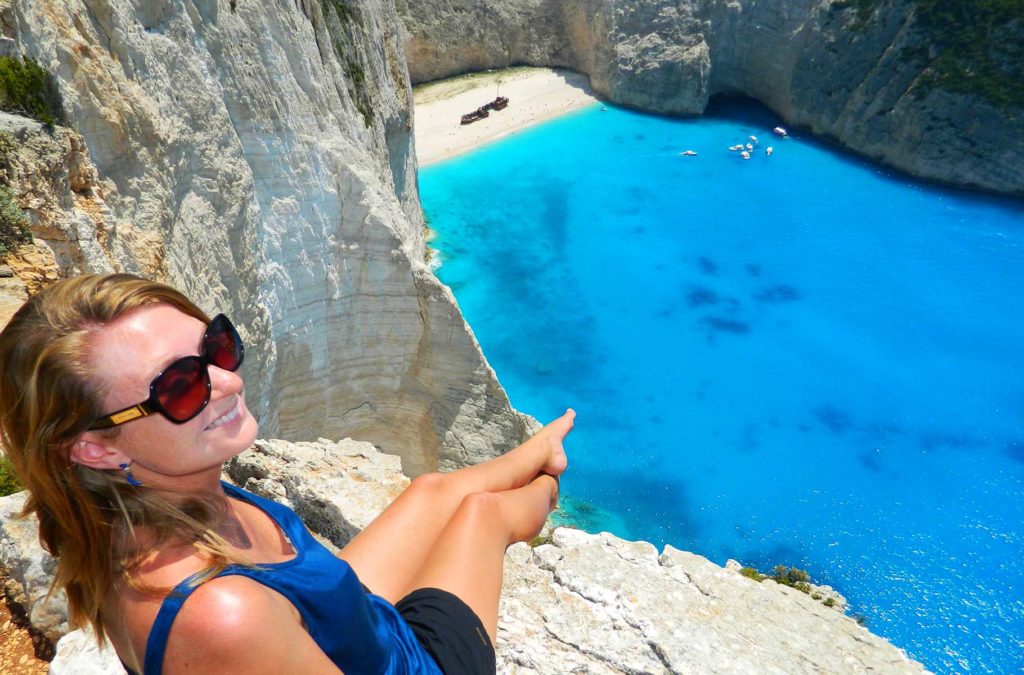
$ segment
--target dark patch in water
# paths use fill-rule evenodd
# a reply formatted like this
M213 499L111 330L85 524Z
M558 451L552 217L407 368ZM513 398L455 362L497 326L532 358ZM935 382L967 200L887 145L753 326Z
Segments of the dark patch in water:
M812 430L811 429L810 425L802 423L797 427L800 432L804 433L808 433Z
M718 294L712 290L705 287L696 287L687 294L687 300L690 308L694 308L706 305L716 305L719 301Z
M757 301L764 303L779 303L796 301L800 298L800 294L794 287L783 284L779 284L767 288L756 294L754 297Z
M1008 456L1015 461L1024 464L1024 440L1019 440L1015 441L1006 442L1005 449Z
M746 453L750 453L756 450L760 445L757 427L751 423L746 423L742 432L740 444L740 450Z
M739 335L740 334L747 334L751 330L749 324L737 320L725 318L708 316L702 319L702 323L709 327L712 331Z
M704 256L700 256L697 261L700 268L701 272L707 275L716 275L719 267L710 259Z
M867 452L862 452L857 455L858 462L866 469L874 473L879 473L881 470L881 466L873 453Z
M819 423L820 423L836 434L843 434L853 426L850 416L845 412L839 409L829 405L824 405L813 411L813 414Z
M770 418L769 423L772 428L776 428L776 429L780 427L780 423L778 419L776 418Z
M629 234L634 235L643 235L647 233L647 228L643 226L636 226L629 229Z
M966 450L981 447L985 445L985 441L967 436L963 435L942 433L941 431L922 434L919 440L919 445L922 450L929 451L945 447L956 450Z
M754 277L760 277L762 273L761 266L754 264L748 264L746 267L747 272Z

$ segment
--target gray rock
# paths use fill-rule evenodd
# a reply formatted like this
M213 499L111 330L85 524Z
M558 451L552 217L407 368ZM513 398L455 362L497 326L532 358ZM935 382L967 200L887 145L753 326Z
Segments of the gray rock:
M682 115L701 115L713 94L742 94L762 101L790 124L844 144L849 150L928 180L1024 196L1024 109L1002 110L974 95L947 91L928 85L920 63L904 55L920 47L921 38L913 26L913 0L880 3L868 23L860 26L855 5L827 0L683 0L539 0L508 2L481 0L395 0L406 31L405 49L413 84L464 72L520 64L571 68L590 76L593 90L610 101L655 112ZM1024 40L1019 24L1016 33L991 40Z
M0 498L0 565L8 576L7 595L24 609L33 628L54 642L69 630L66 598L63 592L56 593L47 599L55 568L55 560L42 547L39 542L37 521L33 518L18 519L28 493L22 492Z
M58 641L55 656L49 667L49 675L122 675L126 672L113 648L105 641L102 646L97 643L95 635L90 628L73 630Z
M521 543L508 549L498 641L499 673L786 673L858 672L921 673L925 670L905 654L844 615L826 607L799 591L772 583L758 583L696 555L668 547L660 554L647 542L629 542L605 533L594 535L558 527L551 543L532 549Z

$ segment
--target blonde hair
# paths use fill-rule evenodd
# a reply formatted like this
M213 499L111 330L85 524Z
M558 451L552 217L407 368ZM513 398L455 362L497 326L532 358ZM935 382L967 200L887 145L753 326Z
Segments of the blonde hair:
M186 544L195 547L208 563L196 583L216 575L230 563L242 562L215 530L224 512L224 504L208 497L178 494L172 501L152 488L131 486L120 472L92 469L70 461L70 448L102 414L102 390L89 357L91 339L98 330L136 307L164 303L209 324L209 317L179 291L160 283L125 274L89 275L58 281L24 303L0 335L0 440L29 496L21 515L37 516L41 543L58 560L51 591L63 588L67 595L72 625L91 623L100 641L105 634L101 606L119 578L145 593L166 593L168 589L156 589L135 583L133 574L145 553L133 544L134 527L146 527L148 551L165 544ZM116 436L117 428L102 433Z

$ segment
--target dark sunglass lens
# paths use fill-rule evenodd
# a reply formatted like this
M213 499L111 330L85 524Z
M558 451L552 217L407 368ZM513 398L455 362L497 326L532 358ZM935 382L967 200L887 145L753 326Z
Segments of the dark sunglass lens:
M212 321L206 333L204 340L204 350L209 361L218 367L225 370L234 371L240 367L244 356L244 350L241 339L231 322L222 313Z
M206 369L198 357L186 357L171 364L153 383L153 394L167 416L173 421L182 422L189 420L204 408L209 399L210 386Z

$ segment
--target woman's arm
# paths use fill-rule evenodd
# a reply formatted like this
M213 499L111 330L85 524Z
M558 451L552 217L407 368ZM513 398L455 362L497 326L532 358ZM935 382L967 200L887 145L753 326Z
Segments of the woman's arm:
M278 675L282 673L301 673L315 675L337 675L341 672L319 647L304 628L298 612L290 602L278 593L246 577L231 575L214 579L197 588L183 605L170 630L163 666L164 675L224 674L229 675Z

